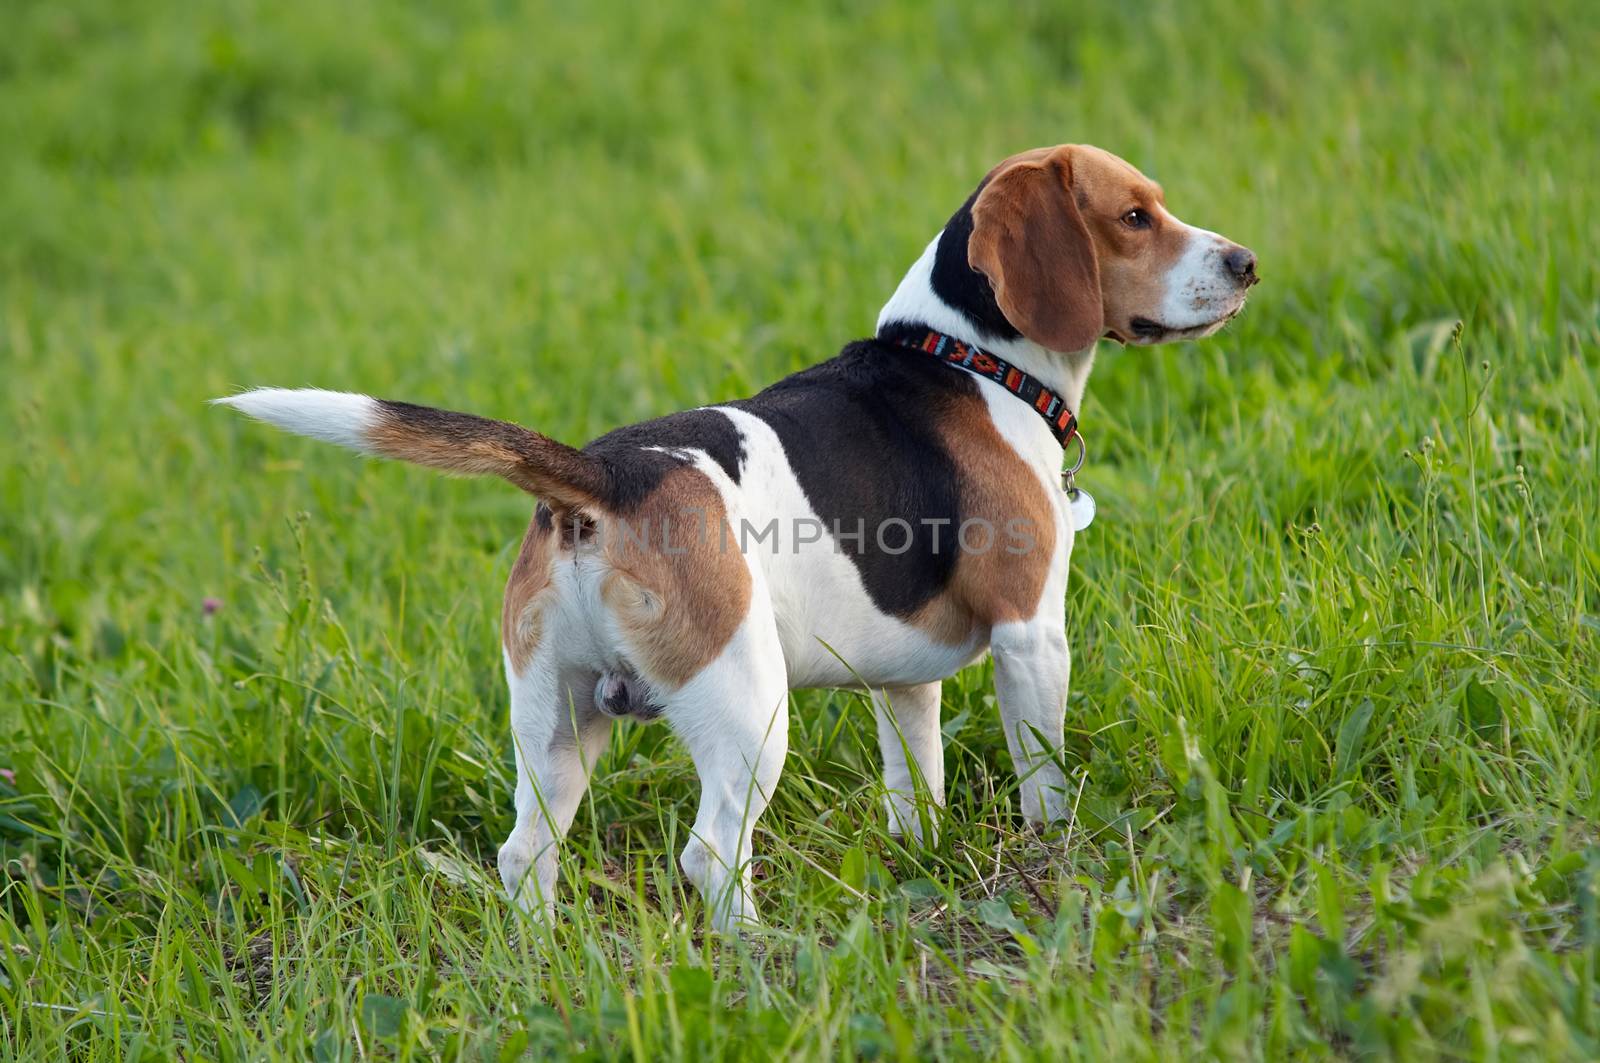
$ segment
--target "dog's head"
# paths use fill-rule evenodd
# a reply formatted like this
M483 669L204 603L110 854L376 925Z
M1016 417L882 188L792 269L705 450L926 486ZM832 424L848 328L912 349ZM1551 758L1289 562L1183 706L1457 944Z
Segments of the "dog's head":
M1063 145L1014 155L993 170L971 204L972 229L967 248L969 265L987 278L1000 311L1018 332L1051 351L1082 351L1103 335L1128 344L1152 344L1211 335L1243 308L1248 288L1257 282L1254 253L1212 232L1184 224L1166 210L1162 188L1119 157L1088 145Z

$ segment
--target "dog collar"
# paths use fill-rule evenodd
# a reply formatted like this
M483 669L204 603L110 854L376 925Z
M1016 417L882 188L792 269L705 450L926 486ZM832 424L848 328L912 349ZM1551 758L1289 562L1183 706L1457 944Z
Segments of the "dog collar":
M1075 415L1058 395L1038 380L990 352L937 331L917 329L913 330L890 330L886 337L899 345L931 355L942 363L994 382L1029 404L1048 425L1053 436L1063 448L1076 437L1081 449L1083 445ZM1081 455L1073 471L1083 462Z

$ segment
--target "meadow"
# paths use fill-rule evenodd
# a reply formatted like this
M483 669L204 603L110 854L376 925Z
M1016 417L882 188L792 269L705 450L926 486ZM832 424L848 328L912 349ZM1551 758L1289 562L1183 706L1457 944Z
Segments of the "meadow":
M277 4L19 0L0 39L0 1058L13 1059L743 1059L1594 1058L1600 1055L1600 240L1600 9L1590 2L831 4ZM1264 279L1245 314L1214 340L1151 350L1104 348L1081 415L1100 518L1075 548L1068 612L1075 667L1062 760L1074 787L1072 820L1042 834L1022 824L986 664L944 684L949 806L936 847L905 846L886 833L872 712L858 692L795 694L787 771L756 836L761 932L719 938L676 865L698 793L689 759L664 727L618 726L564 851L559 926L533 931L501 898L492 859L510 824L513 777L498 640L499 596L531 503L513 488L364 460L246 423L204 402L247 385L321 385L510 418L573 443L646 416L744 395L867 334L900 275L990 164L1013 151L1069 140L1104 145L1160 179L1177 214L1252 246Z

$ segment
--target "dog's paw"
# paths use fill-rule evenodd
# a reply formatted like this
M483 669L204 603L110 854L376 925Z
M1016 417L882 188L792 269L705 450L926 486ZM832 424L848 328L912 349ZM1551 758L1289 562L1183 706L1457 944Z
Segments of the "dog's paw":
M891 791L885 795L884 803L887 819L887 830L892 837L903 839L907 838L920 845L937 846L939 835L936 817L938 809L924 804L920 806L916 799L897 791Z
M502 883L508 895L513 896L518 894L533 865L533 856L532 847L525 841L513 835L498 850L497 863Z
M719 933L737 933L761 926L745 876L733 873L715 852L698 838L692 838L680 856L680 864L686 876L697 888L706 906L712 929Z
M713 930L719 934L736 935L758 930L762 924L747 890L740 888L731 888L728 897L722 898L721 902L710 904L710 921Z
M547 922L552 918L554 910L553 881L547 886L541 883L533 845L513 834L499 849L497 860L500 877L508 900L525 913Z
M1025 821L1034 827L1044 827L1069 819L1071 808L1064 781L1040 780L1035 777L1024 781L1020 787L1019 800Z

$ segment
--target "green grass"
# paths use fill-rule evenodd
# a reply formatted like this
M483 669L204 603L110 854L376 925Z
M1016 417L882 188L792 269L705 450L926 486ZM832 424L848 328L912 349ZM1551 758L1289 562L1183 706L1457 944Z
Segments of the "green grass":
M708 1058L1594 1057L1600 1053L1600 357L1599 10L1585 2L910 5L357 5L122 3L11 3L0 54L0 711L0 802L0 1058L513 1058L520 1054ZM787 771L757 835L764 933L719 940L676 868L697 789L687 757L664 728L619 727L565 849L561 924L548 936L524 930L487 880L511 816L512 773L497 636L499 591L530 503L510 488L362 461L204 408L203 399L251 384L320 384L509 417L574 442L649 415L744 394L865 334L901 272L989 164L1012 151L1069 139L1106 145L1162 180L1177 213L1253 246L1265 277L1245 318L1205 344L1103 354L1083 415L1101 517L1076 548L1068 614L1076 663L1063 760L1076 790L1072 823L1044 836L1022 828L985 665L945 684L949 810L937 849L907 849L885 835L871 715L856 693L796 694Z

